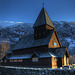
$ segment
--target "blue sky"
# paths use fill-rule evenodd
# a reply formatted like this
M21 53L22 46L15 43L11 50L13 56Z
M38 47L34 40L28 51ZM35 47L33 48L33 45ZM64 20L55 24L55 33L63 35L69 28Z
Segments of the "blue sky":
M0 20L3 21L8 21L21 22L30 23L34 23L39 13L43 6L43 0L0 0ZM44 4L45 2L44 6L48 14L52 21L75 21L75 0L45 0Z

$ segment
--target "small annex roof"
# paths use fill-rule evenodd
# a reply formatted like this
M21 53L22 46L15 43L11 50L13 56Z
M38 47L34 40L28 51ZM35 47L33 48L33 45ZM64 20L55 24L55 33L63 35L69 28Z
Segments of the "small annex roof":
M13 50L18 50L26 48L36 47L39 46L48 45L49 42L51 38L54 31L55 30L50 30L46 38L35 40L34 39L34 34L26 36L26 37L20 39L19 42L18 42L9 49L9 53Z
M50 48L49 51L53 53L59 57L64 57L65 51L66 51L66 47L61 47L59 48Z
M52 22L47 13L44 7L43 7L36 20L33 27L41 26L42 25L48 25L54 28L54 26Z
M18 55L13 55L9 57L10 56L6 56L6 58L11 60L12 59L30 59L35 53L38 57L39 58L44 58L55 57L59 57L57 56L53 53L49 52L39 53L36 52L31 54Z
M34 54L26 54L24 55L13 55L9 57L6 58L8 59L27 59L32 58L30 57Z
M49 51L45 52L34 52L31 54L18 55L13 55L9 57L10 56L6 56L7 59L27 59L31 58L35 53L38 57L39 58L43 58L56 57L64 57L64 55L66 51L66 47L62 47L60 48L49 48Z
M58 57L58 56L51 52L46 52L44 53L40 53L40 58L44 58L51 57Z

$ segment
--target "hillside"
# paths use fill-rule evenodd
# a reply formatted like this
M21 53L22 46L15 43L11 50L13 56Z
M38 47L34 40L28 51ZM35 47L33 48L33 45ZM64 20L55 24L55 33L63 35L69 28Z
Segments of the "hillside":
M29 23L12 23L2 22L4 23L0 22L0 41L7 39L8 39L10 43L16 43L19 39L21 35L21 37L31 34L33 34L33 24ZM53 23L55 27L57 32L62 45L63 46L67 46L68 49L70 54L73 55L75 54L75 22L69 22L63 21L57 22L59 21L53 21Z

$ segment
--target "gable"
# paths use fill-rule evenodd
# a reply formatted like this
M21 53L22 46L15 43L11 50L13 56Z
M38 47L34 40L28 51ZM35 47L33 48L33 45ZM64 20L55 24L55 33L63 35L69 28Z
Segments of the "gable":
M34 54L33 54L31 58L38 57L38 55Z
M65 56L69 57L69 53L66 47L65 54L63 55L67 55Z
M59 57L64 57L66 51L66 47L60 47L56 48L49 48L49 51L55 54Z
M53 32L53 34L48 45L49 48L55 48L60 47L60 44L57 37L55 32ZM57 45L54 45L55 44Z

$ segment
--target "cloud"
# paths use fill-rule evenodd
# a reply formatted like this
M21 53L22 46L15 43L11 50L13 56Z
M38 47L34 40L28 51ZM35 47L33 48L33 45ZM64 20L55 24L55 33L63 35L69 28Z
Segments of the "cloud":
M20 22L8 21L1 21L0 19L0 22L4 22L13 23L22 23L24 22Z
M15 22L18 23L24 23L22 22Z
M9 23L15 23L17 22L9 21Z

